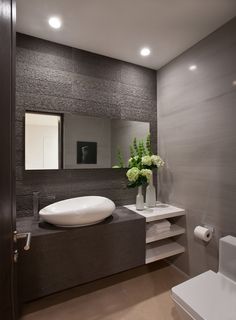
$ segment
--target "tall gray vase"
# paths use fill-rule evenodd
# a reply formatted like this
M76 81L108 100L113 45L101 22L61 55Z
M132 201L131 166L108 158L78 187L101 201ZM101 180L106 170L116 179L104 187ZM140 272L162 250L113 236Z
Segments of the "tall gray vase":
M142 185L138 187L138 193L136 197L136 209L139 210L144 210L144 198L142 192Z
M156 189L153 183L153 176L152 174L148 185L146 188L146 206L149 207L155 207L156 205Z

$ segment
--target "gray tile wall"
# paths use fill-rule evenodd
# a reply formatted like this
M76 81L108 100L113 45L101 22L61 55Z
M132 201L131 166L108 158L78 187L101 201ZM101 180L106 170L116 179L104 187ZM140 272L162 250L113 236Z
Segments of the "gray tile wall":
M162 200L184 207L187 211L187 238L183 237L179 240L188 247L188 252L174 259L174 263L181 269L191 275L197 274L209 269L217 270L218 264L218 243L219 237L229 234L236 236L236 59L236 17L228 23L158 71L157 79L159 151L168 164L159 176L160 188L159 195ZM193 232L195 226L205 224L215 227L215 236L208 246L194 239ZM197 70L189 71L188 66L197 64Z
M120 205L134 202L136 190L126 190L125 171L112 169L74 170L46 171L28 172L24 170L24 110L32 110L65 113L75 113L108 117L112 118L142 121L150 121L153 140L153 148L156 149L157 114L156 101L156 71L121 61L50 42L21 34L17 34L16 71L17 75L16 80L16 170L17 216L32 215L32 191L41 191L41 207L55 200L50 199L47 195L56 195L56 200L85 195L102 195L110 198Z

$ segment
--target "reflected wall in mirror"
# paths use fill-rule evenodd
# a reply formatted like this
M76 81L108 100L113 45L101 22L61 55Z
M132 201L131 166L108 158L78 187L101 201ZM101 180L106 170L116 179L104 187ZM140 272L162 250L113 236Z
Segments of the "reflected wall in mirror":
M120 166L118 158L118 153L121 154L123 161L123 166L126 167L130 156L129 150L135 136L139 140L145 140L150 130L150 124L147 122L142 122L122 120L76 115L66 114L64 116L64 126L63 130L64 134L64 144L63 161L65 169L86 168L110 168L113 166Z
M61 116L57 115L37 113L33 113L27 112L25 115L25 170L60 169L60 153L61 141L60 137L61 125Z

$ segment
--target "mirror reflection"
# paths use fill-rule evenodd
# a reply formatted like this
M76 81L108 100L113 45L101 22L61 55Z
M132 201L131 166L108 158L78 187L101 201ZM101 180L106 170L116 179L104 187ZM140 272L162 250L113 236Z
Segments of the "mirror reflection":
M64 157L63 161L65 169L84 168L110 168L115 166L122 167L126 167L129 159L129 147L135 136L139 139L145 139L149 131L149 123L145 122L141 122L103 118L75 115L64 115Z
M25 169L28 170L56 169L60 169L60 138L61 116L59 115L44 114L32 113L26 113L25 116Z
M27 113L25 115L25 166L26 170L59 169L61 160L63 164L62 168L67 169L107 168L118 168L127 167L129 156L130 158L130 147L135 137L139 140L145 140L150 131L150 126L149 122L142 122L86 116L72 114L56 115L49 115L37 113ZM62 125L62 135L60 131ZM63 144L61 137L63 137Z

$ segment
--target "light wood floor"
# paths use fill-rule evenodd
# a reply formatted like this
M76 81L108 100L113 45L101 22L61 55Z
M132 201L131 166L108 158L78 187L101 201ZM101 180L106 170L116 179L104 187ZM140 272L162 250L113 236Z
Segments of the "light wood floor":
M22 320L119 320L181 320L177 314L170 296L170 288L186 280L183 274L182 274L172 267L162 262L147 266L126 272L101 280L65 291L39 300L25 305L23 311Z

